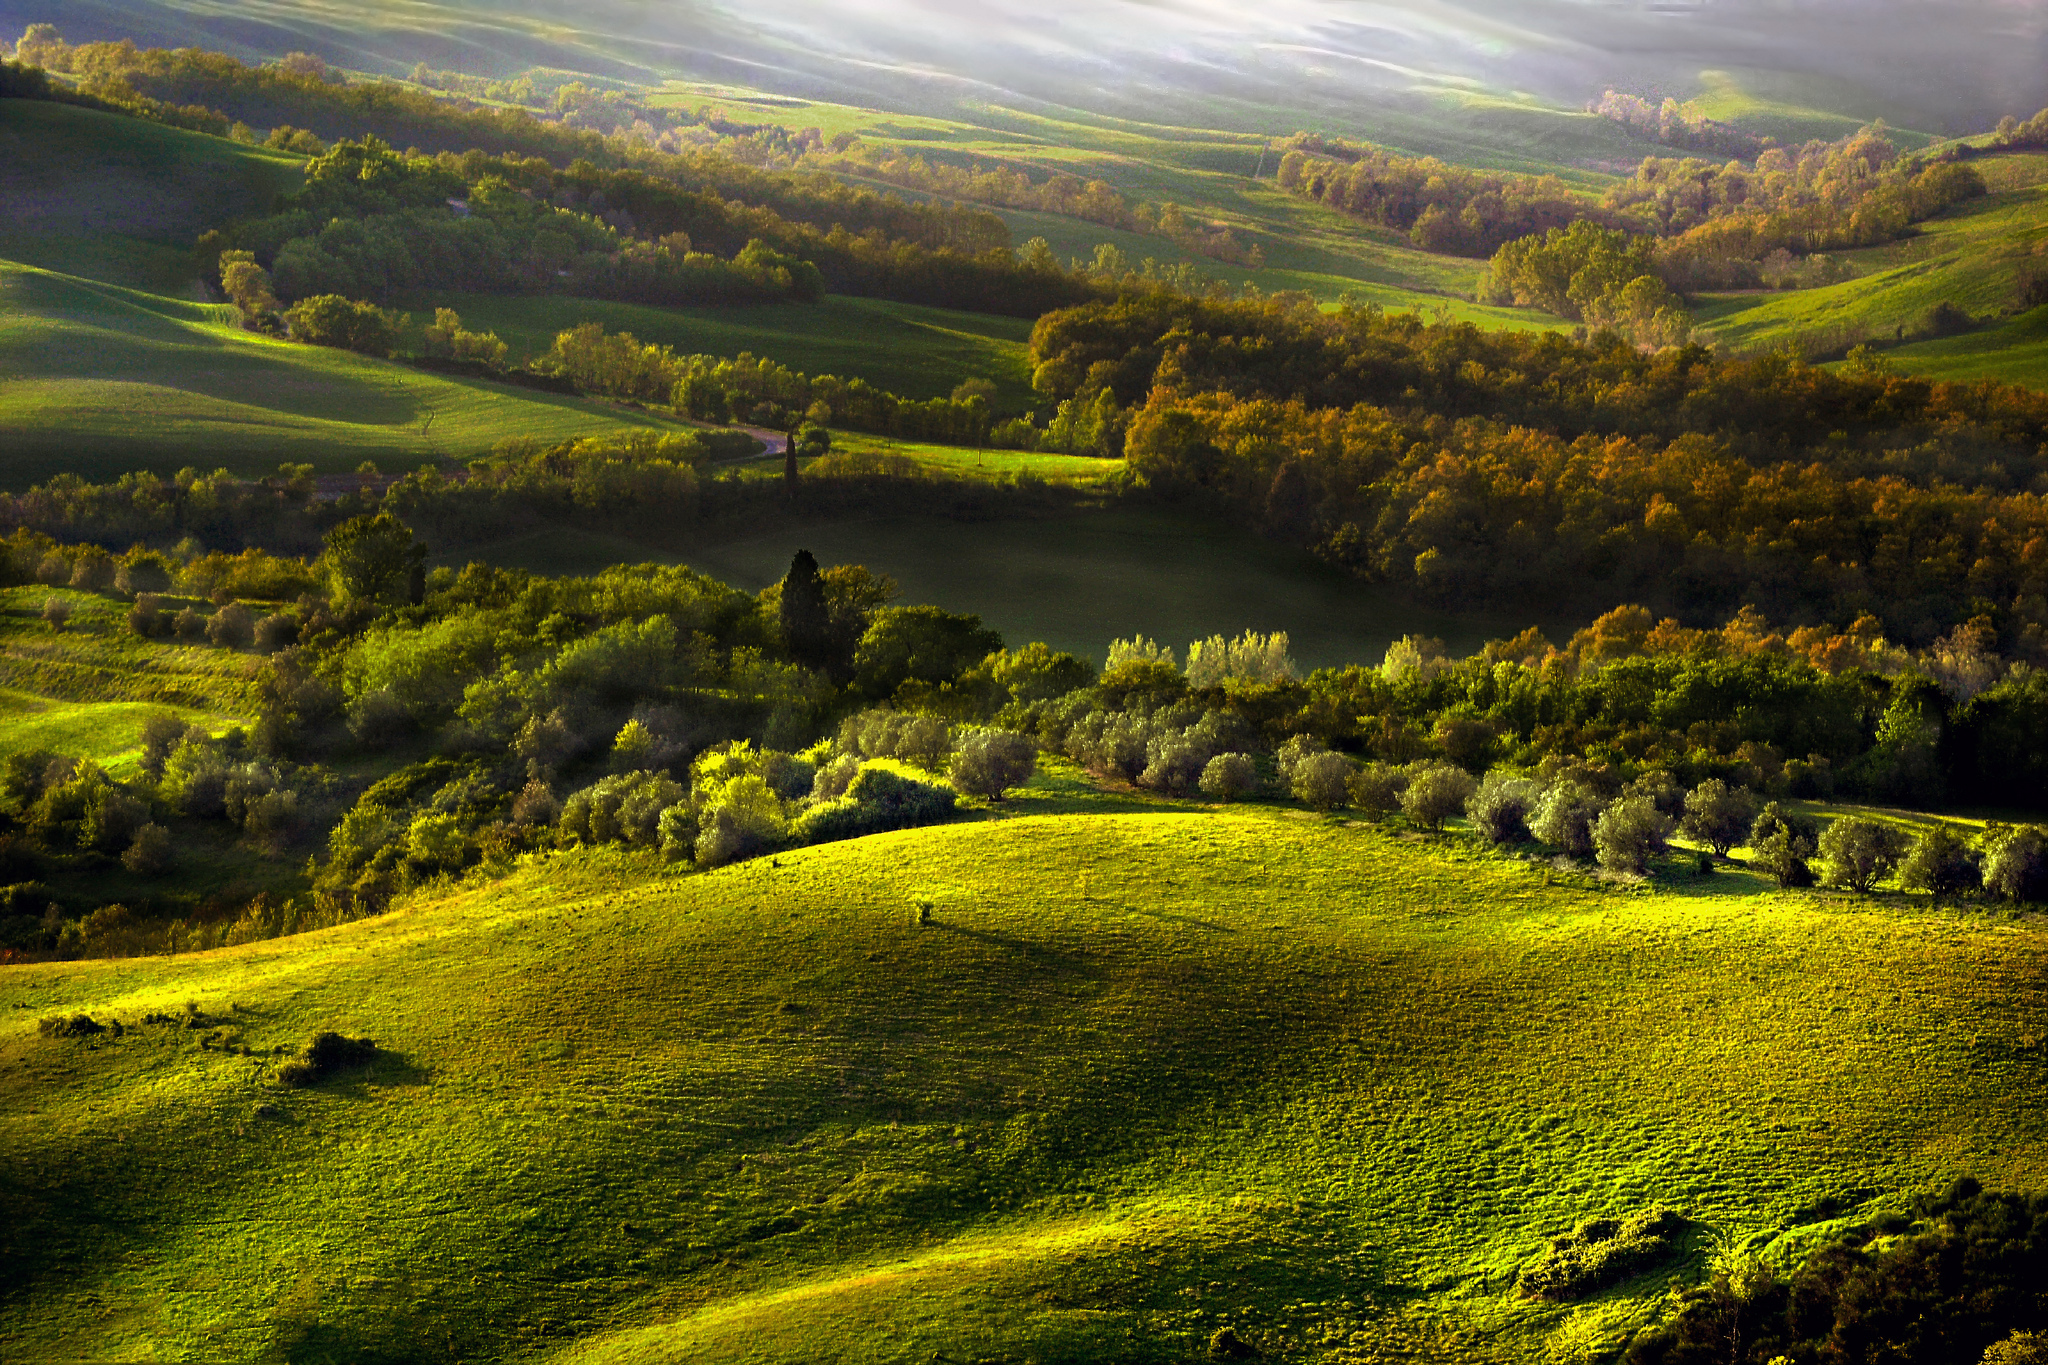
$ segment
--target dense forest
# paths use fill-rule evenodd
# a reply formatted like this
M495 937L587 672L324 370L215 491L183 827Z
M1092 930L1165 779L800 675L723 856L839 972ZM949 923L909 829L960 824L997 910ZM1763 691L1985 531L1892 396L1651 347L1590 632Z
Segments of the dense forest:
M1557 335L1492 332L1349 307L1336 315L1266 303L1149 298L1091 305L1043 317L1032 335L1037 387L1050 398L1107 392L1133 411L1125 449L1134 477L1156 492L1216 506L1373 580L1410 586L1443 603L1642 600L1690 621L1723 616L1747 602L1801 624L1879 616L1892 634L1921 643L1966 620L1988 616L2010 643L2048 627L2048 511L2042 491L2048 400L2030 390L1990 383L1948 384L1898 376L1865 352L1837 374L1774 355L1731 360L1694 346L1648 353L1612 334L1581 343Z

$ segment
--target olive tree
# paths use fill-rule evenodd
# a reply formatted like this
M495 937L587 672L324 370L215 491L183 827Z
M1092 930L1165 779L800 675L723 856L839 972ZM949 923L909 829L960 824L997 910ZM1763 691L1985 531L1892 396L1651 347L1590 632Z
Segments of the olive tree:
M1250 755L1239 753L1224 753L1211 758L1202 770L1199 786L1203 794L1215 800L1226 802L1244 797L1255 791L1258 783L1256 767Z
M1718 856L1724 856L1749 834L1757 815L1755 798L1747 788L1729 785L1720 779L1707 779L1687 794L1679 830L1688 839L1707 845Z
M1404 814L1417 825L1433 831L1441 828L1445 820L1463 812L1477 785L1471 775L1462 768L1450 765L1429 765L1412 773L1407 787L1399 800Z
M1908 889L1928 891L1937 897L1956 895L1976 889L1983 883L1975 854L1948 824L1937 824L1917 840L1899 870L1899 882Z
M1530 838L1528 820L1542 794L1542 788L1534 781L1497 772L1488 773L1467 803L1466 814L1483 836L1495 844L1517 843Z
M1538 840L1574 857L1585 857L1594 854L1593 826L1605 805L1605 800L1588 786L1569 780L1561 780L1550 786L1537 803L1529 823L1531 831Z
M2012 901L2048 901L2048 832L2039 827L1996 828L1986 836L1982 883L1987 891Z
M1353 765L1344 755L1328 751L1308 753L1292 765L1291 789L1294 796L1305 804L1319 811L1332 811L1347 804Z
M1655 799L1648 795L1625 795L1605 809L1593 824L1591 834L1600 867L1609 871L1639 873L1644 871L1651 856L1664 851L1676 822L1659 809Z
M1907 839L1898 828L1860 817L1846 816L1832 822L1820 835L1817 848L1823 862L1824 880L1828 885L1842 887L1861 893L1868 893L1875 883L1892 872L1907 850Z
M1023 785L1036 770L1037 748L1030 738L1016 732L997 730L985 730L972 733L962 740L953 755L949 776L954 787L961 792L1000 802L1009 789Z
M1400 800L1408 782L1408 773L1389 764L1376 761L1363 765L1350 776L1350 804L1361 813L1374 820L1380 820L1400 808Z

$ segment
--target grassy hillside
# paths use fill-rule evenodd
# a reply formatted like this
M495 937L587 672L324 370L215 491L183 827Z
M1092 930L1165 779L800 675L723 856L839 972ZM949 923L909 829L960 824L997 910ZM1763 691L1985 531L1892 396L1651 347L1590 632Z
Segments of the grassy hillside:
M0 469L0 483L18 489L65 471L100 480L143 467L171 471L188 464L266 474L285 461L307 461L323 472L350 470L366 458L405 466L439 456L471 457L507 437L528 435L548 440L661 423L660 419L596 403L421 372L390 362L253 335L229 324L225 309L0 261Z
M1697 313L1711 340L1740 349L1763 349L1790 344L1823 354L1866 339L1886 341L1921 330L1934 307L1948 302L1977 318L1994 319L2012 306L2023 268L2048 269L2048 155L2013 153L1976 162L1993 193L1923 224L1919 233L1888 245L1843 254L1857 276L1829 288L1707 298ZM2048 382L2048 351L2040 350L2025 318L1961 337L1905 346L1889 353L1901 368L1948 378L1993 377L2037 385Z
M0 99L0 258L174 295L196 298L197 272L190 248L202 230L239 215L267 211L274 196L298 187L302 158L111 114L36 101Z
M0 1335L12 1359L192 1354L313 1361L521 1356L569 1360L1193 1359L1224 1325L1278 1360L1532 1360L1569 1317L1513 1293L1514 1273L1574 1219L1670 1202L1696 1221L1683 1271L1697 1274L1714 1239L1789 1255L1823 1232L1821 1201L1879 1207L1966 1170L2006 1186L2048 1181L2048 1122L2026 1098L2044 1084L2042 924L1835 898L1765 895L1739 874L1639 895L1552 883L1550 870L1274 812L1126 808L1045 778L1011 818L829 845L691 878L604 856L580 856L341 929L193 957L13 967L0 977L0 1130L10 1157ZM269 1055L325 1028L376 1038L381 1060L309 1091L276 1089ZM1663 1268L1593 1300L1578 1323L1610 1339L1644 1320L1665 1297ZM36 1019L82 1012L129 1026L119 1038L39 1037Z
M750 351L806 373L865 377L873 384L913 398L945 397L962 380L978 376L998 383L997 403L1006 409L1030 407L1029 320L961 312L875 299L830 295L814 305L796 304L741 308L667 308L575 298L455 294L431 296L407 303L425 317L434 306L454 307L469 328L495 330L511 347L515 363L546 351L557 332L587 321L601 322L608 331L630 331L644 341L668 344L680 352L729 355Z

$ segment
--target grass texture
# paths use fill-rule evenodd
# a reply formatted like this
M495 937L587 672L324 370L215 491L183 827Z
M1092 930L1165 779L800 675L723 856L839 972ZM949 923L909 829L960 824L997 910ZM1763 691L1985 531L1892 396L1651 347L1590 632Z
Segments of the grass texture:
M0 1339L11 1359L177 1355L353 1361L503 1357L584 1362L929 1359L1192 1360L1223 1326L1276 1360L1529 1360L1566 1325L1617 1341L1663 1302L1665 1269L1600 1293L1578 1315L1518 1296L1514 1276L1577 1219L1668 1204L1692 1220L1680 1272L1698 1274L1710 1240L1790 1256L1830 1228L1813 1210L1831 1198L1869 1209L1968 1171L1998 1186L2048 1179L2048 1119L2026 1098L2044 1083L2042 924L1886 902L1760 893L1746 876L1632 894L1560 882L1549 869L1264 809L1199 810L1078 796L1054 777L1006 817L825 846L693 877L597 853L430 896L379 920L195 957L11 967L0 979L0 1140L11 1154L0 1263L16 1290L0 1306ZM273 1054L328 1029L376 1039L381 1060L307 1091L275 1088ZM83 1012L130 1026L119 1038L46 1038L36 1019ZM192 1004L194 1027L139 1023Z

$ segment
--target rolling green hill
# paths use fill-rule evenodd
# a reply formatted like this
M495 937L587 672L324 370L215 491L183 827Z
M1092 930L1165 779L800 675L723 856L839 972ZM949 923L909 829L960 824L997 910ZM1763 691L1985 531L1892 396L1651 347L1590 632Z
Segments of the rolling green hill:
M470 457L513 435L552 440L665 423L655 417L598 403L429 373L352 353L287 343L246 332L228 322L226 309L0 261L0 458L0 480L15 490L65 471L103 480L140 467L170 472L186 464L257 474L273 471L281 461L303 461L326 473L349 470L365 459L410 464L443 456Z
M1888 245L1843 254L1856 276L1833 286L1780 293L1709 296L1696 312L1708 338L1736 349L1768 349L1789 344L1813 354L1836 354L1862 340L1886 342L1921 331L1934 308L1946 302L1979 319L1996 320L2013 306L2023 269L2048 270L2048 154L1999 155L1976 162L1993 192L1925 223L1918 233ZM1888 353L1899 368L1942 378L1991 377L2035 385L2048 384L2048 351L2039 347L2037 325L2021 317L1962 336L1905 345Z
M1960 1173L2037 1189L2048 1176L2048 1123L2029 1099L2048 1078L2039 1030L2043 925L1901 904L1767 894L1741 873L1636 894L1558 883L1551 870L1264 809L1201 811L1094 795L1055 774L1002 818L823 846L696 877L596 854L429 896L376 921L192 957L13 966L0 976L0 1138L11 1155L0 1263L14 1284L0 1327L11 1360L197 1355L300 1360L1194 1360L1223 1326L1276 1360L1535 1360L1562 1330L1614 1340L1658 1311L1670 1271L1699 1274L1715 1244L1789 1257L1833 1228L1815 1208L1882 1208ZM1574 1220L1665 1203L1694 1220L1684 1257L1569 1311L1519 1297L1514 1275ZM377 1040L377 1063L303 1091L273 1085L273 1055L327 1028ZM42 1036L36 1020L86 1013L121 1035Z

